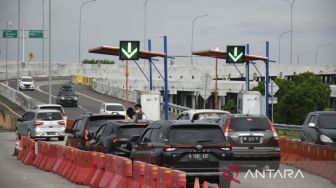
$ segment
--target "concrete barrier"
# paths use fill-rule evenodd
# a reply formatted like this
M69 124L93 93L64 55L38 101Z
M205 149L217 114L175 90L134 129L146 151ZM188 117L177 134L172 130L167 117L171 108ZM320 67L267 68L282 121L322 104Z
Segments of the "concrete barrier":
M1 83L0 86L0 95L1 95L6 98L13 103L19 106L24 110L26 111L32 109L32 107L38 104L40 104L42 103L20 92L18 92L14 89L5 84Z

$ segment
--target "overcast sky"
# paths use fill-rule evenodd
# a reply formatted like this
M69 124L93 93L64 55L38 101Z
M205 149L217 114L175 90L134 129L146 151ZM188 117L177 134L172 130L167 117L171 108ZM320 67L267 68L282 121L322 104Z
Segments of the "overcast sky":
M194 50L212 49L216 47L225 50L227 45L237 44L242 45L251 43L251 53L259 55L265 55L264 41L270 41L271 51L271 59L278 61L278 42L280 34L290 30L290 5L282 0L148 0L147 9L147 37L153 39L153 49L158 52L163 50L161 35L167 35L169 55L190 55L191 37L191 25L193 18L200 15L207 14L208 16L198 20L195 25L194 36ZM103 45L119 46L119 40L139 40L143 43L144 35L144 0L98 0L84 6L82 20L82 59L89 58L107 59L109 56L89 54L88 49ZM293 51L298 54L308 52L299 59L301 64L314 64L316 46L328 43L333 45L319 49L318 63L323 64L336 64L333 58L336 51L336 0L296 0L293 9ZM79 10L83 0L52 0L52 60L59 62L77 62L78 54L78 40ZM42 29L42 0L21 0L21 25L26 29ZM5 29L5 23L10 20L13 24L12 28L17 29L18 0L0 0L0 29ZM42 39L26 39L26 55L32 51L35 55L35 61L41 61ZM289 63L290 49L290 34L286 34L281 41L281 64ZM17 60L17 39L8 39L9 49L8 55L10 60ZM5 60L5 40L0 37L0 59ZM45 29L48 29L48 0L45 0ZM179 58L175 62L190 62L185 58ZM293 54L293 63L297 63L297 55ZM48 39L45 43L47 54Z

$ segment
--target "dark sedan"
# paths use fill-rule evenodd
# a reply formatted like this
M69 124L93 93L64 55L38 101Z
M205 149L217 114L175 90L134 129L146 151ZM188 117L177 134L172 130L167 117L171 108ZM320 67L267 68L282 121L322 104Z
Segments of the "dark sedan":
M61 105L64 106L71 106L78 107L78 95L77 95L72 91L66 91L60 90L58 94L56 99L56 103Z

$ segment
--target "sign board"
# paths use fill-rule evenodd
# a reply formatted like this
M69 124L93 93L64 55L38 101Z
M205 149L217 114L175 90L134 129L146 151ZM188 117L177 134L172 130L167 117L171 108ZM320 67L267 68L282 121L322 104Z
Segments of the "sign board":
M227 54L226 63L244 63L245 50L245 46L227 46Z
M17 38L17 30L4 30L3 33L3 38Z
M139 60L139 52L140 42L138 41L120 41L119 58L121 60Z
M212 92L209 87L212 80L213 80L211 76L209 74L205 74L201 79L204 83L204 88L200 90L199 94L200 94L201 97L205 100L206 100L211 96Z
M29 30L29 38L43 38L43 31L41 30Z
M269 87L269 95L274 96L279 90L280 89L278 85L272 80L270 80Z
M34 53L32 52L31 51L28 55L28 61L32 61L34 58Z

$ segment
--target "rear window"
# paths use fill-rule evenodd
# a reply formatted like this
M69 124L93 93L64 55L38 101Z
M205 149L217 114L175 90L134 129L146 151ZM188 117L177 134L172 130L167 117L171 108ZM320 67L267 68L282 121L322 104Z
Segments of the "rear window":
M320 119L320 128L331 129L336 129L336 114L327 114L329 115L325 114L327 115L321 115L319 121Z
M91 117L90 119L90 123L88 127L89 130L92 131L98 130L98 128L104 124L106 122L110 120L125 119L125 117L123 116L119 116L115 115L117 116L113 116L99 117Z
M123 126L119 127L118 131L117 132L118 137L123 138L130 138L135 135L141 135L146 128L146 126L141 126L135 125L137 126Z
M62 113L64 113L63 108L62 107L54 106L46 106L44 107L40 107L40 109L56 110Z
M124 107L119 105L107 105L106 107L106 111L125 111Z
M53 121L62 120L63 118L60 112L41 112L43 113L38 113L36 118L37 120L48 121Z
M271 130L271 128L268 122L268 119L263 117L242 117L238 118L232 118L231 120L230 129L232 129L234 131L260 131Z
M195 127L189 126L191 127L185 127L179 128L181 127L172 128L169 134L169 143L172 144L192 145L203 144L223 144L225 141L224 135L219 127L209 127L205 126L201 127Z

